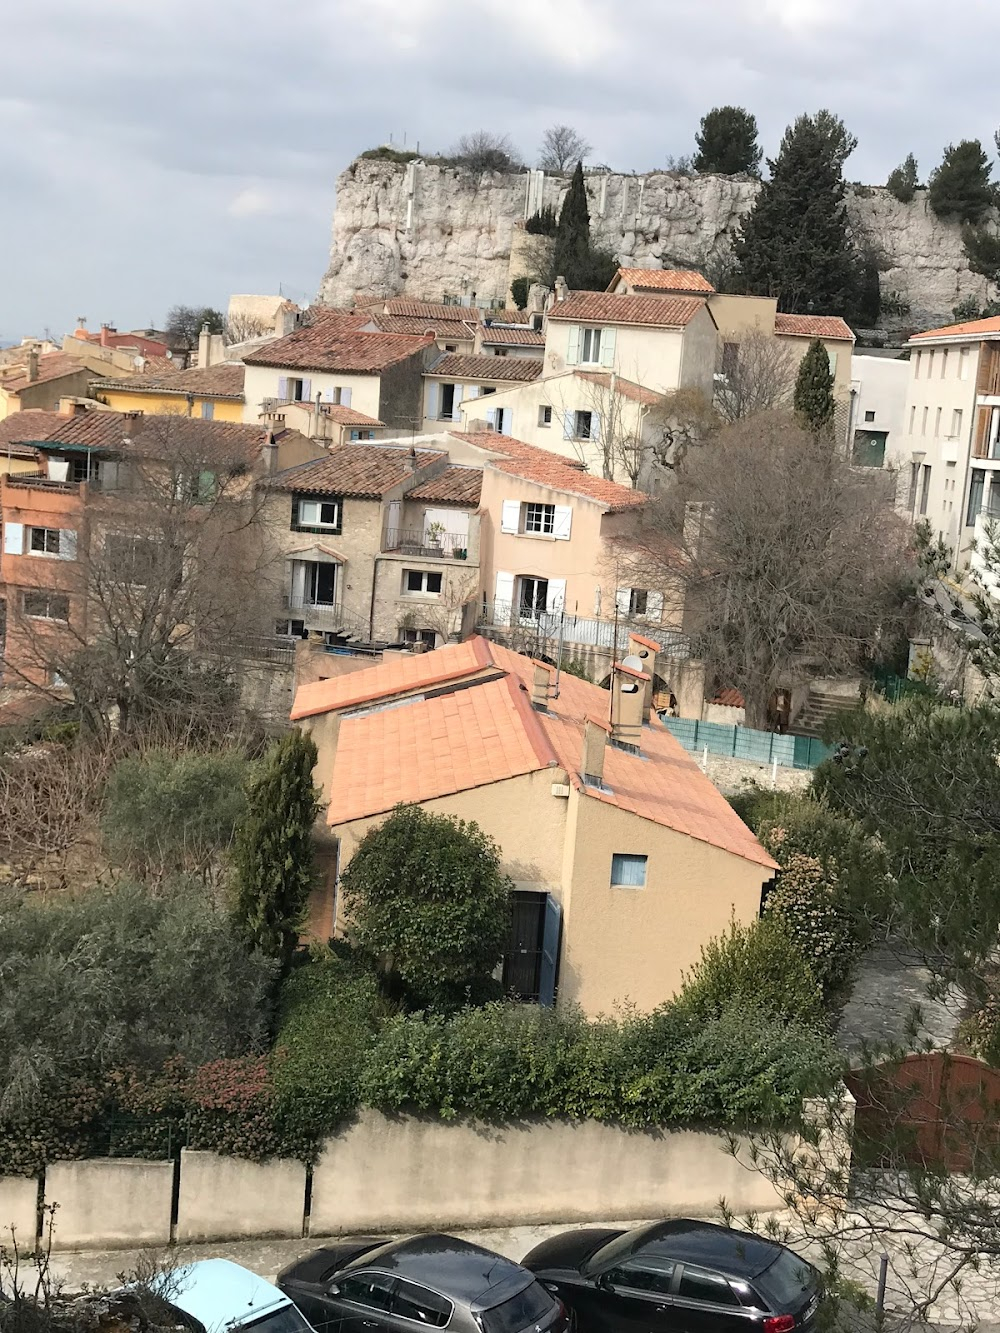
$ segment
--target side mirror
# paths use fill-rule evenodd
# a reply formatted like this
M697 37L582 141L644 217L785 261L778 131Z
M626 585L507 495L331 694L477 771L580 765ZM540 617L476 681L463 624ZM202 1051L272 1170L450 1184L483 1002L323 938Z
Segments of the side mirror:
M328 1285L327 1292L330 1295L337 1296L341 1294L341 1290L338 1284L334 1282Z
M603 1290L609 1291L613 1291L613 1285L608 1274L605 1273L598 1276L596 1283L597 1287Z

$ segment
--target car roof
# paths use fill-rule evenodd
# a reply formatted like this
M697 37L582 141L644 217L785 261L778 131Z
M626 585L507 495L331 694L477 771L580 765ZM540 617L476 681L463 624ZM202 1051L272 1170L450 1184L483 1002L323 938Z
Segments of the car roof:
M258 1318L270 1310L291 1304L291 1300L275 1286L251 1271L229 1260L214 1258L194 1262L177 1269L166 1278L164 1294L169 1303L200 1322L209 1333Z
M484 1248L445 1234L432 1233L408 1237L364 1254L348 1266L348 1270L375 1268L426 1285L455 1301L482 1305L485 1294L499 1287L506 1288L500 1295L506 1298L529 1286L534 1279L533 1275L519 1264Z
M709 1223L679 1219L658 1224L646 1229L644 1237L635 1252L658 1253L683 1261L723 1270L729 1275L742 1278L753 1278L773 1263L783 1249L780 1245L757 1235Z

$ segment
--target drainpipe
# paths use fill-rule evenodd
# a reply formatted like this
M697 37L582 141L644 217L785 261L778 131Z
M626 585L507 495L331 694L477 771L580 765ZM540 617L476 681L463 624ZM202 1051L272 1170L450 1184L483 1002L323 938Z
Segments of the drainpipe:
M379 564L382 557L376 554L373 561L372 578L372 586L370 602L369 625L369 641L374 641L374 620L376 599L377 581L377 573Z

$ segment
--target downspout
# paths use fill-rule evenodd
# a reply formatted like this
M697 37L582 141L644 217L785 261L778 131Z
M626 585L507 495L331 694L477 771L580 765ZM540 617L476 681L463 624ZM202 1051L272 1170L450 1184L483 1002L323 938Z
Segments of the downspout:
M373 560L372 579L372 586L370 602L369 627L369 642L374 641L374 620L376 599L377 581L377 572L379 563L381 559L381 555L375 555Z

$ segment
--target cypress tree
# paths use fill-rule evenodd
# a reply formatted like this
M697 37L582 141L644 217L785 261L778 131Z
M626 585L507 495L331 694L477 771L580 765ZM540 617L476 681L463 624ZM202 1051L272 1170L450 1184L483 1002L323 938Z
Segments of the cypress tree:
M843 163L857 144L838 118L825 110L814 116L802 115L786 131L776 158L768 162L771 178L763 183L754 206L745 219L734 245L740 287L747 293L777 297L781 311L789 313L829 313L855 318L859 281L859 261L848 231Z
M758 143L758 129L755 117L743 108L733 106L715 107L703 117L695 139L697 151L692 164L694 170L700 173L717 173L730 175L741 173L759 175L762 151Z
M805 427L819 433L833 423L835 405L833 392L834 378L828 353L817 337L811 343L799 366L794 393L794 409Z
M590 219L582 163L578 162L560 212L553 256L554 276L564 276L570 289L586 289L590 280Z
M309 895L314 883L312 828L319 808L318 793L311 780L318 753L313 742L296 729L282 738L270 751L258 776L249 784L247 813L237 833L233 856L236 879L235 922L247 945L280 960L282 977L287 973L303 921Z

